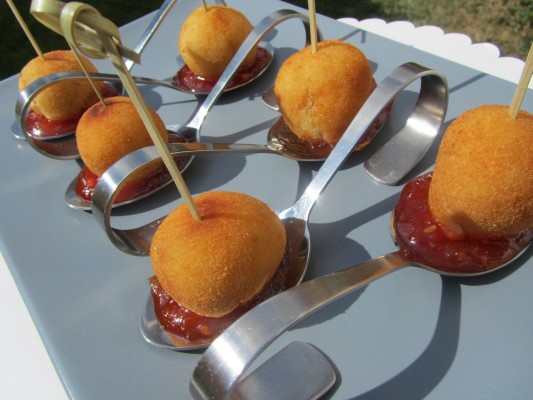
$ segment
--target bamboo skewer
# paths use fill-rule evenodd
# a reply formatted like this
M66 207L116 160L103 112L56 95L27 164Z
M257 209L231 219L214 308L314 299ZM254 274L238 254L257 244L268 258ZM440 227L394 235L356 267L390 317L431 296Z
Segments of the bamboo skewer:
M44 58L43 52L42 51L38 45L35 39L31 33L28 26L27 25L22 18L16 7L12 1L13 0L6 0L17 20L30 42L32 46L36 52L39 57Z
M78 52L69 42L69 45L78 62L89 82L92 88L96 94L99 99L99 100L103 106L106 106L106 103L101 93L96 86L90 74L82 60Z
M514 94L509 110L509 116L514 119L517 115L520 108L528 86L532 76L533 72L533 43L529 51L522 73L516 88Z
M308 9L310 21L311 46L312 51L313 55L317 50L317 30L316 13L315 0L308 0Z
M113 40L110 38L103 37L102 40L107 51L127 92L135 106L153 141L156 148L169 172L181 195L186 203L191 214L195 220L200 221L202 217L179 170L158 130L156 125L136 85L126 67L122 57L119 53Z
M151 137L154 144L187 206L193 218L201 221L201 215L178 168L158 130L156 125L131 75L125 65L124 58L128 55L138 61L139 55L121 45L118 28L110 21L101 16L95 8L82 3L72 2L65 5L61 11L60 21L61 30L71 48L83 52L75 36L75 29L85 29L85 33L92 31L94 35L87 36L83 47L93 55L97 54L101 57L109 57ZM98 45L98 49L90 47ZM103 53L101 47L105 50Z

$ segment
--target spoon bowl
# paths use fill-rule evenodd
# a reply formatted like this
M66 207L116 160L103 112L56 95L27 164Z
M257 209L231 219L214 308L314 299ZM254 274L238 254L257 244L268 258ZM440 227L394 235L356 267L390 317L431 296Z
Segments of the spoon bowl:
M260 77L268 68L273 61L274 53L274 48L267 42L261 41L258 46L258 51L263 55L261 60L256 59L256 63L254 63L249 68L237 73L236 79L229 81L223 92L231 92L249 84ZM202 83L203 87L198 88L188 83L186 78L187 74L188 67L181 55L178 55L177 62L179 69L175 76L172 78L172 82L179 91L199 96L209 94L216 83L212 80L202 79L197 80Z
M144 50L164 19L170 11L177 0L165 0L160 7L155 13L153 17L134 49L134 52L140 55ZM50 84L45 80L39 85L32 86L31 90L25 91L23 96L18 98L15 109L16 119L17 123L13 125L12 132L15 138L23 140L27 139L27 137L21 123L22 119L22 109L29 106L29 104L36 94ZM120 80L109 83L118 93L124 93L124 88ZM126 60L125 64L128 71L132 69L135 64L132 60ZM225 5L224 0L216 0L223 5ZM67 150L73 148L73 146L65 146ZM40 149L46 153L45 147ZM33 90L37 91L35 94L32 94ZM23 103L27 100L27 104ZM24 116L24 121L27 119ZM38 137L36 139L43 139ZM42 89L40 85L43 85Z
M113 208L126 205L143 199L153 194L167 186L172 182L170 175L161 161L161 166L155 169L155 173L149 176L147 185L140 185L140 189L136 190L130 185L130 194L124 197L113 204ZM78 184L83 187L84 175L84 169L82 168L76 177L75 176L65 191L65 201L70 208L74 209L87 211L91 209L91 200L80 195L79 191L84 192L90 188L79 189ZM173 158L181 173L185 172L192 162L193 156L174 152ZM169 137L173 137L177 140L184 140L176 135L177 125L167 126ZM168 146L172 149L172 143Z

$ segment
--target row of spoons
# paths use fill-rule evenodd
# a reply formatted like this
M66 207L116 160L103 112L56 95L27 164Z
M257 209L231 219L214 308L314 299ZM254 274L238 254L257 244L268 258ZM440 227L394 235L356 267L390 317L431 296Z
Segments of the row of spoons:
M304 277L309 260L311 244L308 226L309 215L317 199L368 129L393 100L407 87L420 79L420 91L416 105L408 119L411 126L423 127L418 133L425 133L431 136L436 135L440 129L447 109L448 93L445 77L439 72L413 63L407 63L396 68L380 83L363 106L301 196L292 206L277 214L286 227L289 252L288 256L289 288L298 285ZM152 238L162 218L141 226L125 230L111 227L111 217L114 201L126 181L151 164L161 162L160 157L154 147L148 147L133 152L116 163L103 174L95 188L92 200L92 214L105 231L109 239L118 249L133 255L148 255ZM180 350L191 350L205 347L205 342L200 345L192 343L178 347L170 341L157 322L154 312L151 296L141 319L141 331L146 340L155 345ZM249 145L217 145L195 143L168 145L173 155L181 157L211 153L250 151ZM251 148L266 152L279 153L266 146L258 145Z
M211 154L220 153L270 153L300 161L324 161L325 155L319 156L304 146L291 146L291 140L287 138L287 130L281 119L271 127L267 138L267 143L263 145L251 144L225 144L219 143L201 144L200 129L207 115L216 102L226 90L231 80L250 51L257 45L264 46L273 57L274 51L270 45L262 40L277 25L289 19L296 18L302 21L306 34L306 46L311 42L308 17L293 10L279 10L269 15L256 25L228 66L214 87L197 110L185 124L168 126L169 131L180 137L182 143L168 145L171 153ZM365 162L365 170L377 181L387 184L397 184L418 162L427 152L439 131L434 129L430 134L416 131L415 125L408 120L405 126L387 143ZM42 78L32 84L20 94L15 107L17 119L25 138L37 151L47 156L58 159L74 159L80 157L74 135L53 140L40 140L29 134L26 128L26 122L30 103L37 94L49 85L62 80L85 78L82 73L67 72L55 74ZM87 210L91 208L90 200L81 197L76 189L76 183L79 177L75 177L65 191L65 200L69 206L76 209ZM177 89L173 82L138 77L134 79L139 84L156 85L173 89ZM117 204L122 205L144 198L170 183L170 176L160 184L134 198ZM120 79L114 74L93 74L95 79L109 82L115 84L120 84ZM150 25L157 26L172 4L167 1L161 8ZM273 109L277 109L271 89L263 97L264 102ZM153 33L153 28L149 28L143 36L150 37ZM191 161L180 164L183 172ZM140 41L146 45L147 39Z

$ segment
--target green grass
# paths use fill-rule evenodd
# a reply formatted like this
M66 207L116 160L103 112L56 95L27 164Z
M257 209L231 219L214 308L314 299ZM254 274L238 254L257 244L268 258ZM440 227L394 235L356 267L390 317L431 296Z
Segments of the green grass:
M402 20L409 20L417 26L426 25L436 25L442 27L445 32L460 32L468 34L475 42L492 42L500 48L502 55L525 58L533 40L533 0L450 0L446 1L424 0L316 0L317 12L335 18L350 16L360 19L376 17L387 21ZM0 52L2 59L0 66L0 79L16 74L28 60L35 56L35 52L16 21L5 1L0 3L0 19L1 33ZM163 0L130 0L126 2L115 0L92 0L84 2L94 6L104 15L119 26L158 8ZM64 39L41 25L29 14L29 0L13 0L43 51L67 47ZM303 7L307 7L307 0L290 0L289 2Z
M404 20L411 21L415 26L430 25L440 26L446 33L455 32L465 33L471 37L474 42L491 42L499 47L503 56L513 56L525 59L533 40L533 0L449 0L445 1L431 0L336 0L332 1L322 0L316 0L317 12L335 18L350 16L360 19L371 18L381 18L387 21ZM293 0L289 2L306 8L307 0Z

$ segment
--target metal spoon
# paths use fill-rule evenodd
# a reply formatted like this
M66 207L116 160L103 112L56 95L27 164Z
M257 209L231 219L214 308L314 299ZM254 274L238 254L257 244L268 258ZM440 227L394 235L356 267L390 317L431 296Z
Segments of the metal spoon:
M306 33L306 45L310 44L311 38L309 20L308 16L293 10L279 10L273 12L262 20L256 25L242 44L209 94L201 105L186 123L177 132L189 142L200 142L200 130L206 116L223 92L230 80L240 67L244 61L249 52L259 44L263 38L274 29L274 27L283 22L290 19L296 18L301 20L304 26ZM317 32L321 40L321 33Z
M346 159L368 128L395 96L407 86L415 80L421 78L422 82L421 95L425 107L435 110L442 99L436 94L441 93L444 86L444 79L440 73L411 64L405 64L394 70L378 87L372 94L352 122L342 137L299 199L294 205L278 214L286 229L289 248L293 249L288 262L290 274L288 287L297 286L301 281L306 272L310 251L310 240L308 226L308 219L311 211L320 194ZM142 316L141 321L141 331L145 339L150 343L157 346L179 350L185 350L196 349L203 346L185 344L179 348L159 332L153 335L154 330L163 330L158 324L147 323L147 316ZM431 124L440 125L444 116L444 112L439 115L432 115L429 119ZM427 93L428 85L433 96L422 96L422 94ZM149 295L148 303L152 301Z
M28 116L31 110L30 107L31 103L36 96L49 86L62 81L75 80L86 80L85 74L79 70L75 72L61 72L47 75L36 80L29 85L19 94L15 107L15 113L18 129L13 133L18 139L37 140L55 140L74 135L76 131L67 132L49 137L41 136L39 132L35 132L29 133L26 127ZM169 80L161 80L150 78L132 76L135 83L139 85L146 85L159 86L183 92L189 93L178 87ZM122 83L118 75L102 73L90 73L93 80L105 82L117 90L119 93L123 91L122 87ZM274 51L271 45L265 42L261 42L260 46L269 52L272 60ZM262 72L268 68L267 64L264 69L257 75L246 83L258 78ZM54 158L60 158L60 153L53 152ZM243 85L230 89L234 90ZM26 136L22 132L27 132ZM67 153L65 156L71 155Z
M180 170L183 172L189 165L195 155L240 153L243 154L266 153L275 154L299 161L323 161L323 158L317 158L313 154L297 153L287 148L282 144L273 139L264 145L256 144L248 144L196 143L171 143L167 146L172 156L176 159L183 157L188 157L189 161ZM91 202L80 197L77 192L76 187L77 177L75 177L68 186L65 192L65 199L69 207L80 210L90 210L92 206ZM117 204L113 204L113 207L125 205L149 196L169 184L171 182L170 178L148 192L143 193L142 196L137 197L128 201ZM176 132L177 126L167 126L168 131Z
M177 0L165 0L161 6L154 15L152 19L134 49L136 53L141 54L144 50L161 23ZM26 132L20 122L22 117L22 108L21 101L28 101L28 107L30 102L36 94L43 89L39 89L35 94L31 95L32 91L37 89L40 87L31 85L33 89L26 91L22 97L22 98L28 100L21 100L21 95L17 100L15 108L16 119L19 123L13 125L12 132L15 138L24 140L28 137L22 132ZM129 72L134 67L134 62L130 60L126 60L125 64ZM119 79L118 81L114 86L118 92L123 92L123 86ZM225 4L223 0L216 0L222 2L224 6ZM24 115L24 125L25 123L25 117Z
M518 254L514 259L496 268L483 272L467 273L442 271L407 259L399 250L377 258L322 277L316 278L277 295L257 306L238 320L216 339L206 351L195 368L190 384L190 389L195 399L214 398L227 398L245 371L266 347L293 325L327 304L390 273L408 266L413 266L447 276L468 277L489 273L508 265L523 253ZM282 368L289 371L302 367L289 361ZM253 326L253 335L243 334L249 331ZM231 359L231 365L226 361Z

